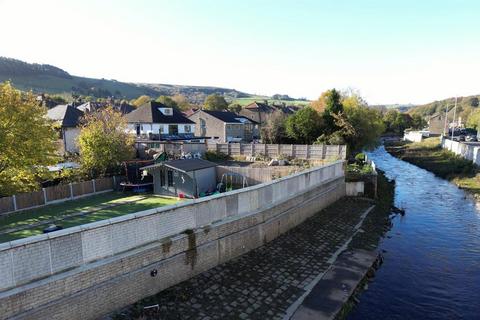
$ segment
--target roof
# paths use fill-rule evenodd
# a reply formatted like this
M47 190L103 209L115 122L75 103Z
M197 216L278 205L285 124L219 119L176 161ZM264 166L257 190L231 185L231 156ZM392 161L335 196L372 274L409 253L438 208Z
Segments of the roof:
M249 118L242 115L239 115L233 112L227 111L219 111L201 110L204 112L224 122L229 123L245 123L238 119L245 119L254 124L258 124L257 122Z
M265 103L259 102L254 101L256 102L251 103L244 107L246 109L258 109L258 111L263 112L273 112L274 110L274 108Z
M48 118L55 121L59 121L63 127L77 127L80 123L80 119L83 117L84 113L71 105L58 105L53 108L48 110L47 115Z
M158 108L168 108L167 106L161 103L154 101L152 101L142 105L133 111L125 115L125 119L130 123L155 123L174 124L178 123L185 124L194 124L194 122L185 117L181 112L173 108L173 112L171 116L167 116L162 113Z
M206 160L200 159L182 159L176 160L167 161L152 165L141 168L142 170L160 167L165 166L181 171L185 172L189 172L207 168L216 167L217 164Z

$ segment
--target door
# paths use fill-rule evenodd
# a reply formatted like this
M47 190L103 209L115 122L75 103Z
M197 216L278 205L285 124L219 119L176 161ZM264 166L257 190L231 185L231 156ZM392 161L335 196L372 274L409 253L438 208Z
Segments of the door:
M169 135L175 136L178 135L178 125L169 125Z
M140 136L141 132L141 126L140 124L136 124L136 135L139 136Z

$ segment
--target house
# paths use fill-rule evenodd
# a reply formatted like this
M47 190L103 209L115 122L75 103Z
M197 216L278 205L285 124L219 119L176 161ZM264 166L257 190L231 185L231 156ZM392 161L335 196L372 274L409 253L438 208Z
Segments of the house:
M218 137L219 142L229 142L233 141L240 142L240 141L249 142L259 137L259 132L258 123L244 116L228 111L220 111L198 110L188 118L196 123L195 135L199 136Z
M240 114L249 118L255 121L261 125L263 125L271 114L277 111L281 112L286 115L290 115L297 111L298 111L299 107L293 106L287 106L283 103L279 105L273 104L269 105L267 101L263 102L259 102L255 101L255 102L249 104L240 110Z
M142 170L146 170L149 174L153 176L154 190L155 194L171 195L194 198L216 191L216 164L212 162L200 159L181 159L162 162L141 168Z
M264 124L266 121L269 115L275 111L276 109L268 104L267 102L261 103L263 102L258 102L254 101L256 102L251 103L241 109L240 114L247 117L260 124Z
M449 128L455 127L456 128L460 128L465 127L460 116L455 121L454 116L454 109L453 107L447 112L447 116L444 112L437 113L431 116L428 121L428 127L431 134L435 134L439 135L441 134L448 133ZM448 116L447 121L444 117Z
M188 137L193 137L193 133L195 132L195 123L187 118L179 111L173 108L168 107L160 102L152 101L142 105L133 111L125 115L128 125L128 130L139 138L155 140L166 140L183 138Z
M49 109L47 113L47 117L56 123L58 127L60 140L61 140L61 153L75 153L79 151L77 143L77 139L80 133L80 121L84 114L85 113L71 105L57 105L55 108Z

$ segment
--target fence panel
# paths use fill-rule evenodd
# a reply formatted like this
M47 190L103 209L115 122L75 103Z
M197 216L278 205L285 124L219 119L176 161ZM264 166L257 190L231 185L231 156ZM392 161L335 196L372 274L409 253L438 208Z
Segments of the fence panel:
M53 186L45 188L45 192L47 201L48 202L64 199L69 198L71 197L70 190L70 186L68 185L55 185L57 186Z
M14 206L13 197L2 197L4 198L0 198L0 214L13 211L15 210Z
M113 188L113 178L109 177L108 178L104 178L96 179L95 182L95 190L96 192L108 190L112 190Z
M44 195L43 191L35 191L37 192L24 193L16 195L17 210L23 209L36 206L44 205L45 203Z
M92 193L94 192L93 185L92 181L83 181L85 182L81 182L72 184L73 193L74 197L75 197L87 194Z

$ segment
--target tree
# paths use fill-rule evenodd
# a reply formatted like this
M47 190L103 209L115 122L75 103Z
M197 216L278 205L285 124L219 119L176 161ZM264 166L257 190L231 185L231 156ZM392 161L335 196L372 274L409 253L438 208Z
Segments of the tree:
M467 127L472 128L477 130L480 129L480 111L479 109L475 109L469 116L467 122Z
M322 128L322 118L317 111L310 107L307 107L300 110L294 114L288 117L285 124L287 136L295 140L299 143L303 143L310 144L318 137L321 132Z
M207 97L204 102L204 106L206 110L211 110L222 111L228 108L228 104L224 98L224 97L218 94L212 94L208 96Z
M172 97L172 98L177 104L178 108L183 111L185 111L192 108L191 104L188 101L186 97L180 94L177 94Z
M132 99L130 102L130 104L136 107L138 107L142 105L151 101L152 99L147 95L142 95L136 99Z
M32 93L24 94L12 87L9 82L0 84L0 197L38 189L39 185L38 178L45 171L44 166L53 164L59 159L55 153L56 149L57 134L52 123L46 117L47 109L39 104Z
M285 114L279 110L277 110L268 117L265 123L261 128L261 136L263 143L269 143L278 144L284 142L287 135L286 132L285 123L287 118Z
M167 96L161 95L154 101L159 102L170 108L178 109L178 104L172 98Z
M239 113L242 109L242 106L240 104L236 103L233 103L228 106L228 110L235 113Z
M103 176L110 170L115 170L124 161L130 159L134 156L134 140L133 136L127 133L127 124L121 113L116 111L112 107L107 107L86 115L82 127L78 140L82 168L86 173L92 177Z
M414 114L412 117L412 129L422 129L427 126L427 122L421 115L417 114Z
M325 128L325 133L329 134L334 132L339 129L335 123L335 115L339 114L343 111L342 98L340 94L336 89L328 90L324 97L324 103L325 101L324 110L322 116Z
M470 106L474 107L478 107L479 105L479 98L477 97L471 97L470 100Z

